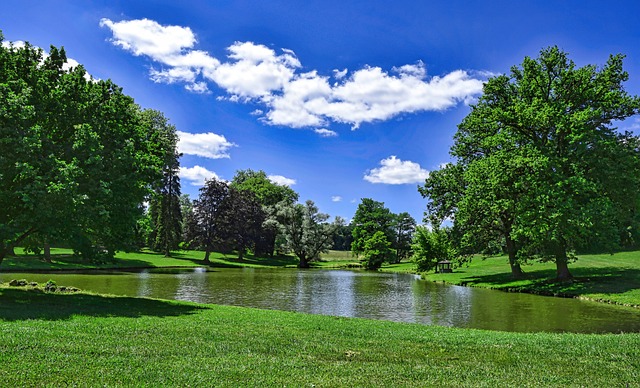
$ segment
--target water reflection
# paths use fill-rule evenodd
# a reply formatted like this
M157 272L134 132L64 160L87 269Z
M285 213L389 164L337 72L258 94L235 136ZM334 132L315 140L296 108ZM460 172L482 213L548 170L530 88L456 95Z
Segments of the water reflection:
M120 295L182 300L203 303L212 303L350 317L358 317L435 325L527 332L538 331L599 333L604 332L640 332L640 311L578 300L543 297L525 294L513 294L481 289L451 286L423 281L414 275L335 270L331 271L307 270L217 269L209 272L203 268L192 270L153 270L149 271L81 274L14 274L0 273L0 282L23 278L41 283L53 278L60 285L73 286L90 291Z

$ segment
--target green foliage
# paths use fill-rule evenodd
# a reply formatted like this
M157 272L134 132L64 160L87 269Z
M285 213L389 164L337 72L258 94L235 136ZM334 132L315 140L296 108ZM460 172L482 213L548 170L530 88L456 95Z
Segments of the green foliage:
M488 245L493 241L503 241L514 275L520 275L519 263L530 257L555 261L559 278L571 277L567 264L577 250L586 246L596 246L609 251L625 241L620 237L638 225L640 184L638 146L638 139L632 134L617 134L612 124L635 114L640 110L640 98L628 95L622 85L628 78L628 74L622 70L622 55L611 56L603 68L589 65L578 69L558 47L543 49L537 59L525 58L521 66L513 66L510 74L490 78L484 87L484 94L458 127L451 152L457 162L431 175L420 192L431 200L428 206L429 218L437 222L454 215L454 227L462 236L462 249Z
M154 250L162 252L167 256L171 256L171 250L177 250L182 239L182 219L180 199L181 190L179 174L179 159L180 155L177 151L178 138L175 126L171 125L161 112L150 110L144 110L141 115L147 126L153 128L153 132L158 134L157 142L162 143L166 151L163 157L162 178L155 188L149 203L149 217L151 229L149 236L149 247Z
M444 260L455 261L458 257L458 253L452 242L451 235L451 230L446 228L438 228L431 230L426 227L418 226L415 233L412 247L413 249L413 255L412 257L418 272L426 272L434 269L438 261Z
M62 70L67 58L64 49L51 48L46 58L41 50L25 43L24 47L0 45L0 163L0 246L0 260L15 246L34 233L56 240L76 236L70 242L82 241L84 245L99 246L112 253L117 249L128 249L134 245L136 221L141 215L139 206L148 194L151 186L161 178L162 157L166 152L163 144L155 141L157 133L142 120L139 107L110 80L90 80L82 66Z
M211 179L201 188L199 197L194 203L194 216L188 227L193 236L193 240L205 249L205 262L208 262L210 253L215 250L227 251L235 248L241 259L247 249L255 247L265 216L262 208L257 198L253 192L248 190L238 190L224 182L216 179Z
M286 241L286 246L299 258L299 268L308 268L311 261L319 259L321 253L328 252L333 243L333 237L337 229L343 225L343 220L339 217L332 223L328 223L329 215L321 213L313 201L309 200L304 204L288 205L281 203L278 207L278 216Z
M380 231L385 235L388 241L393 241L393 232L392 227L394 215L384 205L384 203L368 198L363 198L356 211L351 223L353 240L351 246L351 251L357 256L364 253L366 241L370 239L376 232Z
M402 260L408 258L411 254L411 245L416 226L416 222L410 214L406 212L401 213L393 216L392 228L393 236L392 246L395 252L390 263L398 263Z
M288 186L276 184L270 180L265 172L261 170L257 171L249 169L237 171L230 184L231 187L240 191L249 191L253 193L263 208L264 216L264 222L256 236L255 247L257 253L261 255L265 254L271 256L273 256L275 250L282 251L285 238L282 236L278 236L279 228L277 218L277 205L288 206L293 205L298 199L298 194Z
M391 243L384 232L380 231L377 231L367 239L364 243L362 264L365 269L370 270L378 270L386 260L392 262L395 260L390 259L395 253L391 247Z

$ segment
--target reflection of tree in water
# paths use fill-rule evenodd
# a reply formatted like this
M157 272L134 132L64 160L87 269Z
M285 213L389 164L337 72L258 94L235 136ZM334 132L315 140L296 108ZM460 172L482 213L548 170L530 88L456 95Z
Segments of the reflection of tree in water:
M353 316L355 299L353 287L353 272L335 270L337 271L299 271L296 277L296 291L293 299L295 302L295 310L309 313L318 314L340 316Z
M451 286L425 281L416 280L412 285L413 307L413 313L417 322L426 324L446 326L467 327L470 319L472 299L472 289L464 287Z
M178 284L174 299L179 300L192 301L200 303L206 303L210 298L209 289L207 285L208 278L206 270L202 268L195 268L193 272L176 273L175 278L178 282Z

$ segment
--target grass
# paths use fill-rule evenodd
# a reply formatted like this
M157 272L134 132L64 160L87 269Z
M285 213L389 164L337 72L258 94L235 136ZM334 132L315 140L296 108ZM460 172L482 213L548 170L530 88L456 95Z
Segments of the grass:
M166 257L162 254L147 250L139 252L118 252L113 260L88 261L74 255L70 249L51 248L52 258L51 263L46 262L41 255L25 254L19 254L14 257L5 258L0 267L1 271L21 272L59 270L141 268L176 267L201 267L205 265L203 262L204 252L200 251L180 251L172 252L172 257ZM210 258L210 267L251 267L255 268L284 267L295 267L298 260L291 256L268 258L259 258L249 254L241 260L234 254L225 254L214 252Z
M459 329L358 319L342 318L138 298L115 297L102 295L45 293L35 289L0 286L0 352L3 366L0 370L0 380L4 386L301 386L452 386L459 387L536 386L636 386L640 380L640 334L608 335L547 334L523 334Z
M485 259L474 258L469 265L455 269L453 273L436 274L432 273L424 275L425 279L433 281L442 281L452 284L482 287L508 291L536 293L540 294L573 297L636 307L640 307L640 252L622 252L611 255L607 254L580 255L578 260L570 265L570 270L574 276L573 281L563 282L557 282L552 280L555 276L555 263L533 263L529 265L524 265L525 277L519 281L511 278L507 257L494 257Z

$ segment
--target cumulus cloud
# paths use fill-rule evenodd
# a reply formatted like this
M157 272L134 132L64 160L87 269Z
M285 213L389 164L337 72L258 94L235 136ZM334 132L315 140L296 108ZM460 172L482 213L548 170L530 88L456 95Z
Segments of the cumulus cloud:
M216 173L198 165L192 167L180 167L179 174L181 179L189 181L191 185L196 186L203 186L207 180L214 179L220 179Z
M338 136L337 132L324 128L318 128L320 129L315 129L314 132L318 134L322 137L334 137Z
M222 135L216 134L211 132L194 134L180 131L177 131L179 138L177 146L180 153L184 154L200 156L213 159L227 158L231 157L228 152L229 148L236 146L236 144L230 142Z
M113 35L111 43L138 56L144 56L161 65L160 70L152 69L149 75L154 82L173 83L185 83L187 90L198 93L208 93L208 83L213 83L228 94L217 99L237 102L262 104L263 108L253 112L268 124L298 128L327 126L330 122L345 123L357 129L362 123L386 120L403 114L427 111L441 111L462 103L469 103L482 92L483 74L458 70L439 76L428 77L425 63L420 62L398 66L386 71L379 67L368 66L350 73L346 70L333 70L333 84L329 83L329 76L323 76L314 71L299 72L303 66L292 50L282 49L278 52L266 46L252 42L235 42L227 48L227 58L220 60L203 51L194 49L198 41L191 28L178 26L163 26L154 21L147 19L114 22L103 18L99 25L109 28Z
M364 179L372 183L395 184L402 184L421 183L429 176L429 172L421 168L419 164L411 161L403 161L392 155L388 158L384 159L380 161L380 167L372 169L366 172Z
M268 178L270 181L276 184L284 186L292 186L296 184L296 180L279 175L269 175Z
M340 202L344 199L340 196L332 196L331 198L332 202Z

